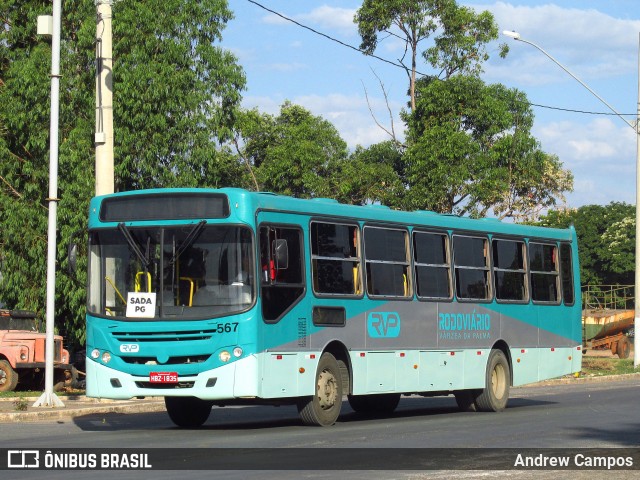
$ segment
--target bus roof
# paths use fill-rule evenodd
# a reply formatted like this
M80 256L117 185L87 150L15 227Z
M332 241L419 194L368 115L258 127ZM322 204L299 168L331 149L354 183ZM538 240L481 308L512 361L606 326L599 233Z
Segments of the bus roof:
M137 195L147 195L162 196L174 193L223 194L228 197L230 205L242 205L244 212L273 211L328 217L338 220L351 221L355 220L376 223L387 223L427 228L452 229L473 232L486 232L501 235L513 235L556 239L561 240L575 240L575 231L572 226L568 229L559 229L504 222L496 218L487 218L475 219L449 214L442 214L425 210L407 211L395 210L381 204L372 204L363 206L343 204L334 199L324 198L301 199L269 192L254 192L238 188L207 189L203 188L172 188L170 189L153 189L121 192L92 199L90 211L95 215L99 210L99 204L107 198ZM89 224L92 228L96 226L95 220Z

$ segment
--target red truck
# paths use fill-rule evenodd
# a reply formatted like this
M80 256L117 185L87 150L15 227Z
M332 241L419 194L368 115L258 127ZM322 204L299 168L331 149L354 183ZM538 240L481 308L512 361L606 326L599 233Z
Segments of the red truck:
M45 367L45 352L46 334L38 331L35 313L27 311L0 309L0 392L14 391L18 384L38 389L44 387ZM71 385L76 381L77 373L70 361L69 352L63 348L63 337L55 334L54 339L55 350L54 355L54 390L61 390L64 386Z

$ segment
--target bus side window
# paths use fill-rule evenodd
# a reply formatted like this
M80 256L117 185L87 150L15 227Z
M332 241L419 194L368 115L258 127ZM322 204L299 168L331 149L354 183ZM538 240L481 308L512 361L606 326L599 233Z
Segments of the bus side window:
M454 267L456 290L456 295L458 299L467 300L489 300L491 297L489 274L488 241L486 237L479 237L463 235L453 235Z
M259 233L261 272L261 290L263 317L267 322L276 322L295 303L304 295L304 284L302 248L302 231L299 227L262 226Z
M311 260L312 273L311 271L313 289L316 294L325 295L347 295L352 296L361 294L360 257L359 253L358 226L354 224L347 224L328 222L312 221L310 228Z
M412 289L410 283L409 268L410 264L408 232L402 229L381 227L365 226L364 232L365 261L367 282L367 291L370 296L402 297L407 298L412 295Z
M560 247L560 264L562 287L562 292L565 305L573 305L575 301L573 275L573 267L572 262L571 247L569 244L563 243Z
M532 297L533 302L559 303L560 299L559 294L559 275L557 257L557 246L554 244L548 244L533 242L529 242L529 255Z

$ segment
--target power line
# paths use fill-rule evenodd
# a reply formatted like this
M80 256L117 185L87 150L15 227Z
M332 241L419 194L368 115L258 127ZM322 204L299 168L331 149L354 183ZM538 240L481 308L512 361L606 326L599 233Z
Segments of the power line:
M590 115L616 116L629 116L635 118L638 114L625 113L627 114L618 114L610 112L597 112L580 110L549 106L527 102L530 105L536 107L549 109L563 111L573 113L585 114Z
M250 3L281 18L313 33L323 37L340 45L365 55L370 56L378 60L407 71L409 69L400 63L397 63L374 54L370 54L365 52L361 49L340 40L297 21L265 6L254 0L246 0ZM625 116L636 117L637 113L619 114L615 114L611 112L599 112L579 110L545 105L528 102L522 102L534 107L543 108L552 110L591 115L616 116ZM417 74L424 76L427 74L416 71Z
M392 61L376 55L366 53L362 50L324 33L314 29L295 20L269 8L253 0L246 0L249 2L271 13L276 15L285 20L295 24L302 28L303 28L334 42L363 54L370 56L384 62L403 69L408 70L404 65ZM421 72L416 72L422 74Z

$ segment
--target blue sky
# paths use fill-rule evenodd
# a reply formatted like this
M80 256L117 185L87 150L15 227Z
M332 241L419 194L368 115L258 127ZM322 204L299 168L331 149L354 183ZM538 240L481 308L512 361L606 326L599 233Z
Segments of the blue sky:
M243 102L245 107L276 114L284 101L289 100L332 122L350 147L365 146L388 139L387 134L374 121L369 106L378 122L390 128L392 124L401 135L403 127L398 114L407 103L408 78L402 69L360 53L287 21L245 0L229 0L236 17L223 32L222 46L233 52L246 72L248 83ZM635 204L636 135L634 130L614 114L592 94L534 47L502 36L489 48L492 58L485 66L484 80L524 91L531 102L545 107L534 107L535 121L533 132L545 152L555 154L574 175L574 192L568 194L566 205L570 207L619 201ZM620 113L633 123L638 101L638 55L640 28L640 9L637 0L562 0L555 3L529 0L488 2L470 0L459 3L480 11L487 10L493 13L500 30L514 30L549 53ZM361 1L305 1L257 0L261 4L320 32L356 47L361 43L352 17ZM402 44L390 38L380 43L375 54L396 63L402 54ZM498 43L508 43L511 49L507 59L500 59L497 53ZM387 93L390 113L380 86L381 81ZM421 63L418 70L430 74L429 67ZM593 113L577 113L564 110L575 110Z

